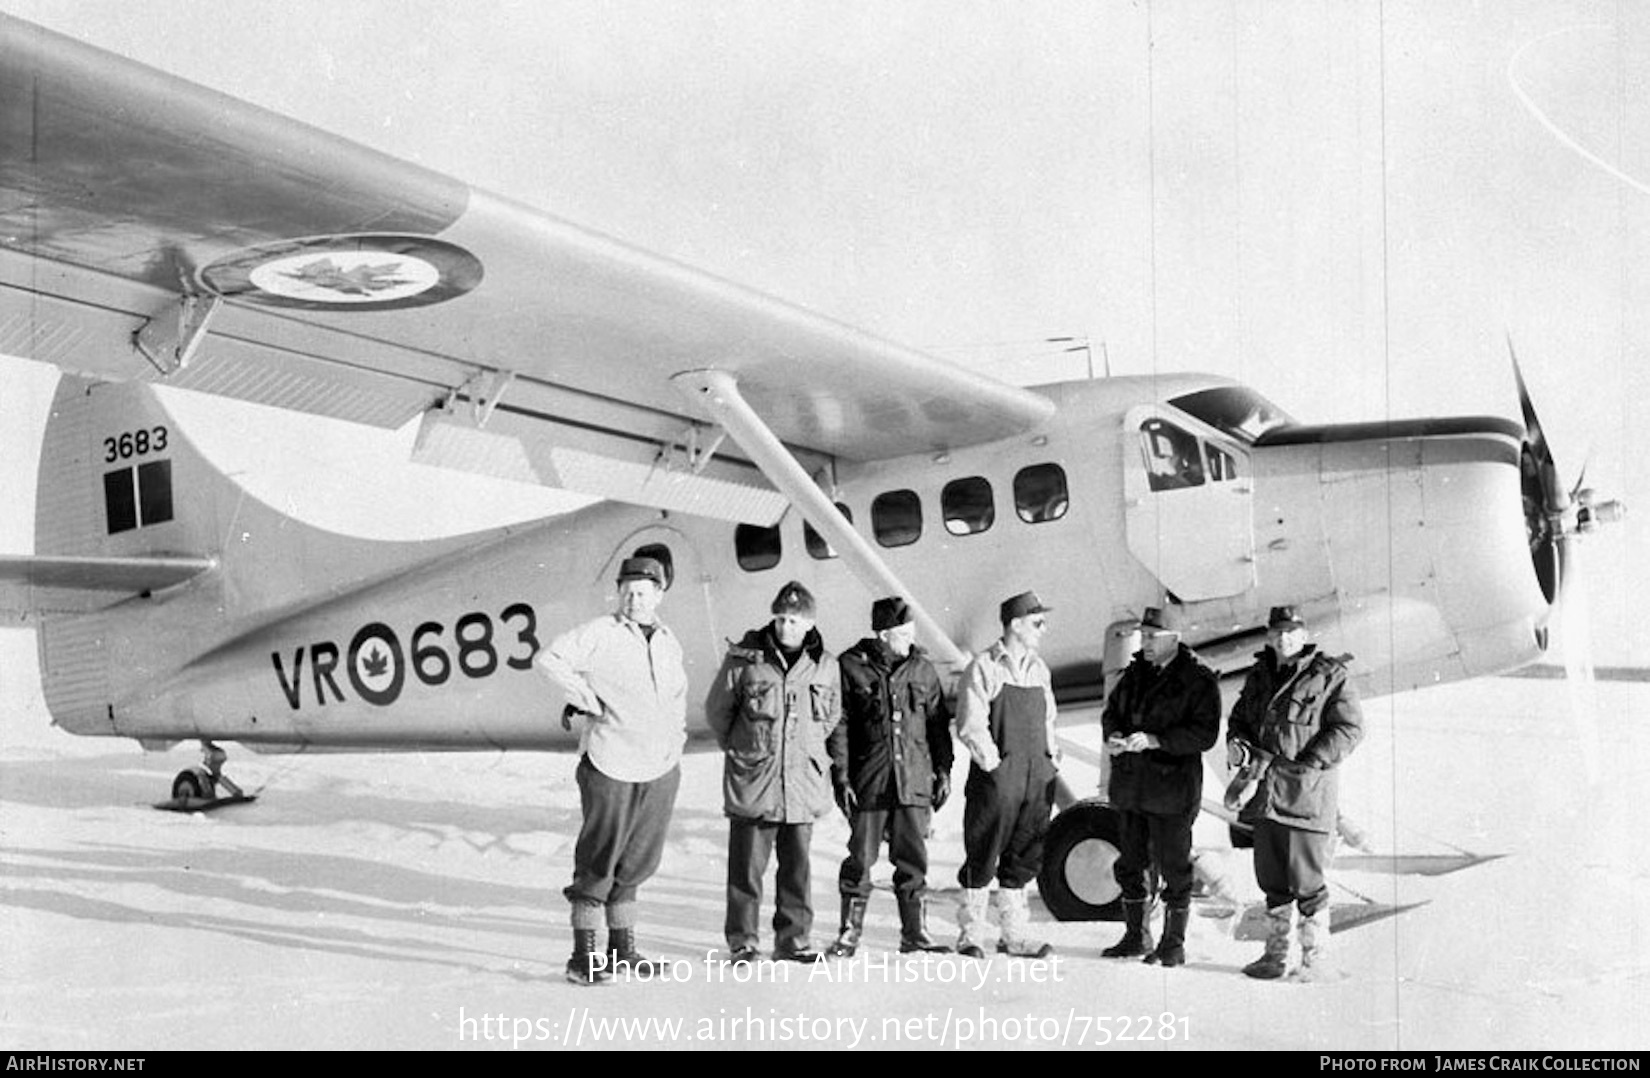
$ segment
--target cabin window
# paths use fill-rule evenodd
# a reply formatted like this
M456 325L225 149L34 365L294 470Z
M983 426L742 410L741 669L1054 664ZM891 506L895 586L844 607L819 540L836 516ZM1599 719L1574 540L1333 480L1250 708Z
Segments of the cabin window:
M804 521L804 538L807 551L814 558L818 560L835 559L838 555L825 539L808 523ZM852 514L848 507L841 503L836 503L836 508L851 525L853 519Z
M767 527L740 523L735 532L736 554L739 566L747 571L760 571L774 567L780 562L782 554L780 531L779 526Z
M879 543L885 547L897 547L912 544L920 538L922 530L921 505L917 494L910 490L898 490L879 495L872 503L871 511L873 531Z
M1205 482L1198 439L1190 433L1163 420L1154 418L1142 423L1142 444L1150 489L1154 492L1198 486Z
M1069 504L1066 477L1062 468L1056 463L1045 463L1026 467L1017 473L1014 480L1014 494L1017 513L1022 520L1029 523L1040 523L1058 520L1066 514Z
M994 503L990 483L982 477L969 477L951 481L942 490L942 513L945 527L950 534L957 535L975 534L988 530L994 522Z

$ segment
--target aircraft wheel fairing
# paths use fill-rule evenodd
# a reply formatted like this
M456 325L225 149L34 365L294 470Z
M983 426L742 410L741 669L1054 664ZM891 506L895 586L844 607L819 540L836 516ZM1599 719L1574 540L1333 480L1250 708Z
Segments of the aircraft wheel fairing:
M1117 818L1110 806L1098 799L1088 799L1069 806L1054 819L1045 838L1043 865L1038 877L1039 893L1046 908L1059 921L1121 921L1121 894L1111 870L1119 855Z
M179 771L172 785L172 795L174 799L212 799L215 795L215 782L204 767L198 766Z

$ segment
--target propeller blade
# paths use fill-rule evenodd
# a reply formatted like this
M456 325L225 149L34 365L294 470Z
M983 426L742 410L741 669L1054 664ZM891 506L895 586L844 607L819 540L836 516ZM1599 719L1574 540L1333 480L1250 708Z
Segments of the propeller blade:
M1541 451L1546 453L1546 443L1525 381L1522 375L1521 367L1510 335L1507 342L1524 421L1531 443Z
M1561 513L1570 505L1567 493L1559 477L1556 464L1525 382L1510 335L1507 341L1519 396L1520 405L1529 443L1539 469L1541 484L1544 496L1544 509L1549 513Z
M1590 449L1584 459L1583 465L1569 494L1569 499L1572 503L1577 501L1585 488L1585 476L1591 457Z
M1560 599L1564 582L1569 543L1564 536L1564 516L1571 505L1522 372L1510 334L1507 343L1526 431L1521 463L1524 510L1530 551L1543 592L1550 604Z
M1575 743L1588 783L1597 783L1602 775L1603 753L1597 719L1601 705L1592 655L1591 612L1581 542L1567 541L1565 572L1569 575L1558 604L1559 636L1565 664L1567 702Z

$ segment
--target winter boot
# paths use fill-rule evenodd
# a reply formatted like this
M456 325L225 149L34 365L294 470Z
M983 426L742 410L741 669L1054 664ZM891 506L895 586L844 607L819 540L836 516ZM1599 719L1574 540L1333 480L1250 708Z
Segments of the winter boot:
M926 899L921 896L900 896L898 900L901 928L900 953L922 952L944 954L951 953L952 948L937 941L930 935L926 925Z
M592 928L575 928L573 932L574 940L573 951L566 965L566 979L572 983L587 986L609 983L612 977L608 955L596 948L597 930Z
M1329 959L1330 906L1326 902L1310 916L1302 915L1298 928L1301 950L1300 965L1290 979L1305 983L1315 983L1339 979Z
M1101 951L1102 958L1128 958L1139 957L1152 951L1153 941L1149 926L1150 904L1147 899L1122 899L1126 933L1117 943Z
M996 894L996 905L1002 928L997 951L1014 957L1047 958L1055 952L1052 945L1027 935L1030 919L1027 898L1022 888L1001 888Z
M821 953L812 949L811 944L805 939L782 946L777 946L772 955L774 960L802 964L809 964L813 963L822 957Z
M1166 907L1162 937L1155 950L1145 956L1145 964L1159 964L1165 967L1176 967L1186 964L1184 942L1189 916L1189 908L1185 906Z
M660 971L661 964L642 955L635 947L635 927L609 927L608 935L609 970L615 975L647 981Z
M629 978L649 979L659 971L659 964L638 953L635 944L636 904L633 899L609 904L604 908L608 934L607 971L614 976Z
M843 895L841 899L841 927L837 938L826 951L827 957L840 958L850 958L854 956L862 935L868 900L862 897Z
M1258 979L1278 979L1284 976L1287 966L1291 925L1294 909L1292 902L1267 909L1268 931L1263 954L1260 958L1245 966L1242 972L1247 976Z
M959 934L956 951L960 955L970 958L986 958L983 946L984 934L987 927L987 908L989 900L989 891L985 888L962 888L958 914Z

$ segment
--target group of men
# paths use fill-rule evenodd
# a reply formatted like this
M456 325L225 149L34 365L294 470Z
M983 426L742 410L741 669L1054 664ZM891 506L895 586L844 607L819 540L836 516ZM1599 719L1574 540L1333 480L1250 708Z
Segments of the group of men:
M1040 870L1059 764L1051 674L1038 654L1050 609L1032 592L1017 594L1000 605L1001 638L969 663L951 708L938 673L915 642L914 612L902 597L879 598L870 608L870 633L837 658L816 630L816 600L803 584L790 581L772 599L769 621L730 644L705 701L706 720L725 756L723 790L729 829L724 933L733 963L757 959L764 876L775 855L774 959L815 961L809 855L814 821L837 806L849 821L850 837L838 880L842 915L828 957L853 957L862 937L874 866L885 842L892 863L902 952L951 952L927 928L927 837L932 815L950 796L954 736L969 753L956 953L983 959L988 938L988 905L997 913L999 953L1044 958L1053 948L1030 935L1025 886ZM654 966L636 947L635 893L658 867L679 783L687 688L681 645L657 615L669 578L660 560L632 556L619 565L617 610L560 635L537 660L565 695L564 725L581 724L578 782L583 817L568 888L574 943L565 974L574 983L599 984L625 968L644 977ZM1302 972L1321 971L1328 912L1323 873L1335 817L1333 768L1358 740L1358 714L1343 662L1314 652L1291 608L1274 609L1269 639L1233 711L1228 736L1233 767L1256 787L1241 817L1254 828L1257 878L1266 895L1270 930L1264 957L1244 970L1257 978L1283 976L1294 903L1301 907ZM1105 955L1181 965L1192 884L1191 829L1201 802L1201 755L1218 738L1220 699L1215 677L1152 609L1142 620L1142 647L1105 704L1104 727L1111 764L1110 797L1122 821L1116 876L1123 896L1127 932ZM1165 914L1161 942L1153 946L1148 926L1152 866L1161 874Z
M1338 767L1362 737L1361 709L1348 678L1347 657L1332 658L1307 642L1307 628L1293 606L1277 606L1269 612L1266 647L1256 655L1227 723L1228 762L1234 773L1225 801L1252 835L1256 879L1266 899L1267 935L1263 956L1242 969L1250 977L1273 980L1286 975L1294 910L1300 911L1298 981L1328 978L1329 896L1325 877L1338 820ZM1110 765L1108 797L1120 820L1120 855L1114 866L1124 911L1125 935L1101 954L1170 966L1182 965L1193 883L1192 830L1202 802L1202 756L1218 739L1221 704L1217 675L1195 656L1157 608L1148 608L1140 621L1141 646L1106 699L1102 722ZM1154 947L1149 927L1151 869L1160 876L1164 912L1161 938Z

